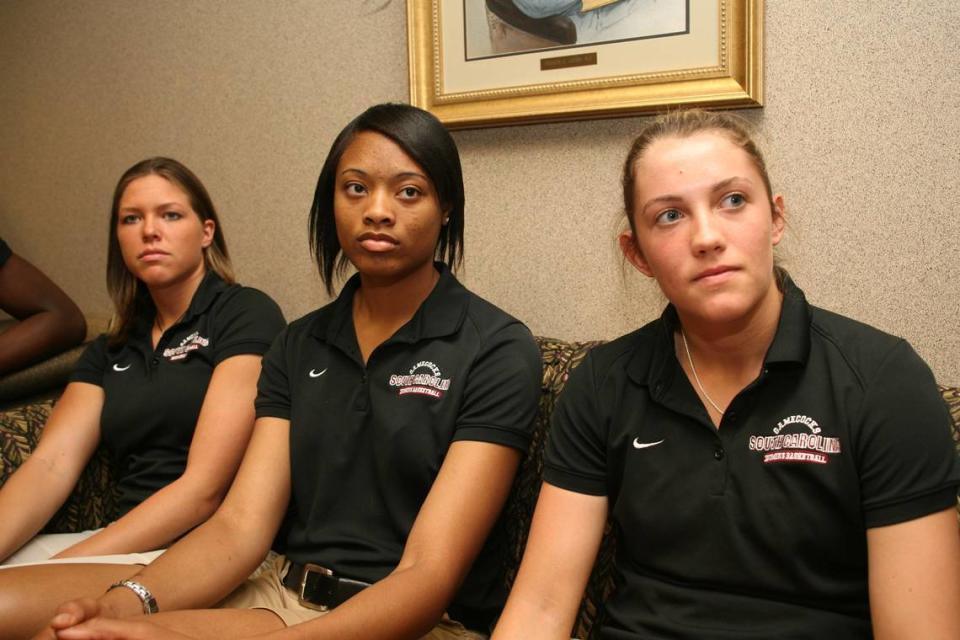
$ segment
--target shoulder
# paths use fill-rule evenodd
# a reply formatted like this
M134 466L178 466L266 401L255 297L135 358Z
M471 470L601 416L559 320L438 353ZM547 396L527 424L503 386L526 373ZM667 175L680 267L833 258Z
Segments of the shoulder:
M882 369L896 371L898 365L909 364L922 364L922 361L905 340L853 319L815 306L810 306L810 333L812 346L821 348L826 355L836 357L864 387Z
M583 370L582 376L590 372L596 382L625 377L628 369L642 371L647 371L652 366L657 344L661 340L664 329L662 320L657 319L634 331L597 346L590 350L578 370Z
M278 305L270 296L258 289L238 284L229 284L217 297L213 307L217 310L235 309L253 312L281 313Z
M329 322L332 303L308 313L292 321L283 328L274 344L274 350L281 349L286 352L295 351L301 351L305 341L318 332L318 327L325 326Z
M314 310L290 322L284 331L284 335L292 337L301 337L310 334L320 323L324 323L328 321L330 317L332 305L324 305L326 306Z
M106 367L108 360L108 344L106 334L101 334L88 345L75 365L70 377L69 382L86 382L100 385L103 371ZM114 350L118 351L122 349L123 344Z
M460 331L470 334L481 345L488 345L506 340L510 341L524 347L539 359L539 350L531 332L525 324L505 311L471 291L466 290L467 298L464 321Z
M497 332L505 327L517 325L526 328L522 322L487 300L465 288L466 296L466 305L465 322L470 329L480 334L488 335Z

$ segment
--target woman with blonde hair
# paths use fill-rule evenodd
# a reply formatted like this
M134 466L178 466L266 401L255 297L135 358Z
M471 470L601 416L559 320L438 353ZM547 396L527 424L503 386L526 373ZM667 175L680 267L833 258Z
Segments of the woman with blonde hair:
M0 555L11 566L0 571L0 637L23 637L37 630L65 598L97 594L158 556L162 549L211 516L225 495L248 442L253 424L253 402L261 357L285 324L278 306L262 292L235 284L222 229L206 189L192 172L174 159L154 157L135 164L123 174L115 189L109 220L107 284L116 311L109 332L88 346L48 421L36 450L0 489ZM117 501L113 521L104 529L82 533L34 536L67 498L90 457L101 442L110 451L116 475Z
M629 227L618 238L627 261L657 283L669 302L660 319L592 351L573 374L558 404L545 455L543 484L523 562L494 638L567 638L609 516L616 537L615 582L598 635L604 639L675 638L939 638L960 638L960 538L955 510L960 474L950 435L950 419L928 368L905 341L813 306L773 259L786 222L783 196L773 193L761 153L739 120L719 112L675 112L654 120L634 142L623 169L623 197Z

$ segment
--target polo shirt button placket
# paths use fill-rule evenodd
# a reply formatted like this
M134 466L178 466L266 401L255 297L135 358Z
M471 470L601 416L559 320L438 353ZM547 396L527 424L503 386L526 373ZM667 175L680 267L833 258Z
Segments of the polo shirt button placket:
M354 406L356 410L363 412L367 411L369 406L369 396L368 373L365 369L361 378L361 388Z
M714 465L712 474L714 479L713 484L712 495L717 496L724 496L728 479L729 466L726 462L726 452L722 442L718 437L715 443L712 456L716 464Z

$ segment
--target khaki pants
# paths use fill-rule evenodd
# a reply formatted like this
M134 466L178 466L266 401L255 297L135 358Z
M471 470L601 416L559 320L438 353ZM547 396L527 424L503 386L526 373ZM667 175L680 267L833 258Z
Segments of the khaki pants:
M265 609L277 615L287 627L320 617L326 613L302 606L299 602L298 595L284 586L281 581L288 567L285 557L271 552L257 570L244 583L217 605L218 608L232 608ZM466 629L459 623L450 619L446 614L440 622L424 639L435 640L484 640L486 636Z
M3 562L1 568L9 566L21 566L35 564L56 564L79 563L109 564L147 565L162 554L164 550L151 551L140 553L77 557L58 559L51 559L54 555L95 534L102 529L98 529L75 533L45 534L36 536Z

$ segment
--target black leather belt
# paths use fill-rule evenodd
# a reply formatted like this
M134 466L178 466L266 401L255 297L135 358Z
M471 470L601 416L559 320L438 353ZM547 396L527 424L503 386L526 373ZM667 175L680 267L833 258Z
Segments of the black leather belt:
M336 607L369 586L369 583L353 580L335 575L332 571L324 567L310 563L304 564L292 562L283 580L283 585L297 593L299 597L300 604L308 608L323 611L327 611Z

